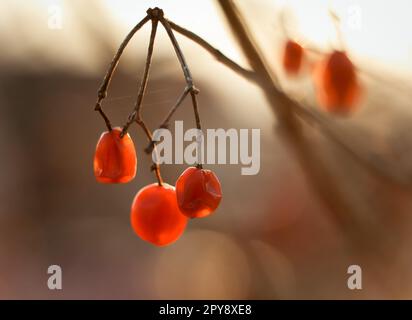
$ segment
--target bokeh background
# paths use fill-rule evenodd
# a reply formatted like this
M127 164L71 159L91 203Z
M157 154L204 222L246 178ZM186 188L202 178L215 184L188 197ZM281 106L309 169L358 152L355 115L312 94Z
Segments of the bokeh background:
M367 170L315 127L305 124L307 139L319 156L319 166L330 173L344 197L349 221L361 221L357 224L343 226L335 211L324 204L278 132L278 123L259 88L221 65L195 44L178 36L198 88L201 116L205 128L261 128L261 170L257 176L241 176L240 165L209 165L222 182L224 198L215 216L190 222L184 235L170 247L158 248L144 242L134 235L129 223L130 202L140 188L154 181L149 157L144 154L145 138L135 125L130 130L138 151L138 176L127 185L102 185L95 182L92 169L92 159L96 143L105 125L94 109L96 93L110 60L124 36L144 16L147 7L160 6L171 20L199 34L243 66L248 66L215 1L157 1L3 0L0 5L0 148L0 299L200 299L373 298L412 298L412 255L410 250L412 221L412 140L410 134L412 123L412 72L411 3L407 0L392 1L385 4L364 0L342 1L317 1L239 0L237 4L285 90L293 97L313 106L313 86L309 72L294 80L285 77L280 67L282 46L287 36L325 53L337 47L336 32L328 10L333 10L339 16L347 50L357 67L365 90L359 110L349 118L339 118L319 112L357 154L380 173ZM152 129L159 124L185 85L178 62L164 32L161 28L155 46L155 52L143 114ZM146 25L129 45L117 71L104 106L115 125L122 125L133 106L142 72L150 27ZM63 291L50 291L47 287L47 267L54 263L63 268ZM347 267L353 264L362 266L363 290L352 291L347 288ZM172 185L186 166L169 165L161 167L164 179ZM189 128L195 125L188 100L175 116ZM61 28L53 28L49 18L56 13L62 15Z

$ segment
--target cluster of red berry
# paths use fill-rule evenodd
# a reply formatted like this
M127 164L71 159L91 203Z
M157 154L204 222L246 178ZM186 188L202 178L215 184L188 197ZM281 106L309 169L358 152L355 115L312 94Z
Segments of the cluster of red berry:
M94 174L99 183L126 183L130 181L136 176L137 166L136 152L133 141L127 131L131 123L137 123L143 130L149 141L149 146L144 150L150 154L152 150L157 156L156 146L151 132L145 123L141 115L141 108L147 84L157 29L159 24L164 27L174 48L186 81L186 87L176 103L171 109L162 124L158 128L166 128L169 120L185 98L190 95L193 107L197 129L201 130L200 119L196 97L199 91L194 85L190 71L173 31L170 21L165 18L162 10L156 7L147 9L147 15L130 31L121 44L109 66L108 70L98 91L98 96L95 108L105 121L108 130L102 134L97 144L94 159ZM159 246L171 244L179 238L185 229L188 218L196 218L205 217L211 214L217 209L222 197L220 182L213 172L203 169L201 163L184 171L178 179L175 187L163 182L160 172L159 164L154 160L152 168L155 172L158 182L144 187L136 195L131 206L131 224L136 234L144 240ZM122 127L113 128L108 117L102 109L102 102L105 97L115 70L126 47L136 32L150 21L152 25L145 67L134 109L129 115L127 123Z
M195 218L206 217L215 211L221 201L222 195L220 183L215 174L198 166L199 167L190 167L184 171L178 179L175 187L165 183L155 183L142 188L136 195L133 201L131 211L131 225L138 236L147 241L159 246L170 244L179 238L185 229L188 218ZM137 169L137 159L134 144L129 134L122 135L122 129L118 127L103 133L98 141L94 158L94 174L99 183L127 183L135 177Z
M346 52L337 50L332 51L334 52L328 54L314 65L314 79L318 102L322 106L328 111L337 114L348 114L355 110L360 94L360 86L355 67L349 58ZM301 70L305 60L305 50L300 44L292 40L288 40L285 45L283 57L283 66L287 74L292 75L297 75Z

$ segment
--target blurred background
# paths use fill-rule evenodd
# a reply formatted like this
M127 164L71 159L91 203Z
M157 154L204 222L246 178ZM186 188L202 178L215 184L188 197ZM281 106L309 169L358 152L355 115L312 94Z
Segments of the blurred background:
M131 183L124 185L103 185L96 183L91 166L96 143L105 125L94 109L97 92L109 62L126 34L144 15L148 7L160 6L171 20L197 33L241 65L249 67L215 1L114 1L3 0L0 5L0 147L0 299L229 299L346 298L353 299L412 298L412 254L410 249L412 221L412 141L410 133L412 122L412 72L411 3L407 0L392 1L385 6L369 0L321 1L240 0L236 2L283 88L290 96L314 106L313 84L308 73L292 80L283 74L280 64L283 44L288 36L317 51L327 52L337 47L336 31L328 11L332 10L341 18L341 29L349 55L358 68L364 91L362 102L355 114L346 118L335 117L316 110L367 164L378 170L367 170L315 127L305 123L305 136L319 157L319 166L332 177L344 200L345 208L326 207L277 130L278 124L259 87L227 69L197 45L182 37L178 38L198 87L200 108L204 128L261 128L261 170L257 176L241 176L240 165L208 165L219 177L223 190L223 201L215 214L208 218L191 221L182 237L170 247L156 248L134 235L129 223L130 206L136 191L155 180L150 170L150 158L143 153L147 140L135 125L130 131L138 152L138 175ZM156 128L185 86L178 61L163 29L159 29L143 114L151 128ZM134 38L124 54L103 107L115 125L123 125L133 106L143 69L150 28L147 24ZM63 291L50 291L47 287L47 267L53 264L61 265L63 272ZM349 291L347 267L354 264L362 266L362 290ZM174 118L183 121L186 129L195 126L190 104L186 101ZM172 185L186 166L162 165L163 178Z

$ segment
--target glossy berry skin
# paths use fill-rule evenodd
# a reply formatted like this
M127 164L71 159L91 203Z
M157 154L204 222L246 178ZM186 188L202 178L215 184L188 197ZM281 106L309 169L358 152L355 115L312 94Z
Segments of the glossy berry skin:
M133 229L138 236L144 240L158 246L163 246L171 244L179 238L185 229L188 218L181 213L177 204L175 188L165 183L161 186L157 183L142 188L137 194L134 199L131 210L131 224Z
M297 42L290 40L289 39L286 43L283 55L283 66L286 72L290 75L297 75L301 68L304 55L304 51L301 45L300 46Z
M219 181L215 174L212 171L193 167L189 167L181 174L176 183L176 189L177 201L180 209L183 214L191 218L199 218L208 216L215 211L221 201L222 195L221 186Z
M117 127L103 133L98 141L94 157L94 173L97 181L101 183L127 183L135 177L137 168L137 159L134 144L129 134L124 135L121 139L120 134L122 129Z
M334 113L343 114L343 115L351 113L356 107L360 93L360 87L354 65L348 57L345 52L339 51L334 51L333 53L326 57L326 59L319 64L315 70L315 81L316 85L318 102L322 106L328 111Z

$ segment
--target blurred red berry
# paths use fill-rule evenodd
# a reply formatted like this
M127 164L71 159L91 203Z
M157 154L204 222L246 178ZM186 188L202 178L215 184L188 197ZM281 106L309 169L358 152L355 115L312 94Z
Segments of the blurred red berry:
M215 211L221 201L222 195L221 186L219 181L215 174L211 171L193 167L189 167L181 174L176 183L176 189L177 201L180 209L183 214L191 218L195 218L206 217Z
M353 111L356 107L360 93L360 88L355 67L344 51L334 51L318 64L315 70L315 81L317 92L317 96L319 104L324 107L327 111L342 114L347 114Z
M302 64L304 53L303 47L296 42L289 39L286 43L283 55L283 66L286 72L290 75L295 75L300 71Z
M137 168L137 159L134 144L129 134L124 135L121 139L120 134L122 130L121 128L114 128L110 131L107 131L102 134L97 144L94 159L94 173L98 182L103 183L127 183L135 177Z
M164 183L160 186L156 183L142 188L137 194L134 199L131 210L131 225L136 234L142 239L158 246L162 246L171 244L179 238L185 229L187 222L187 217L180 212L177 202L175 188L169 185Z

